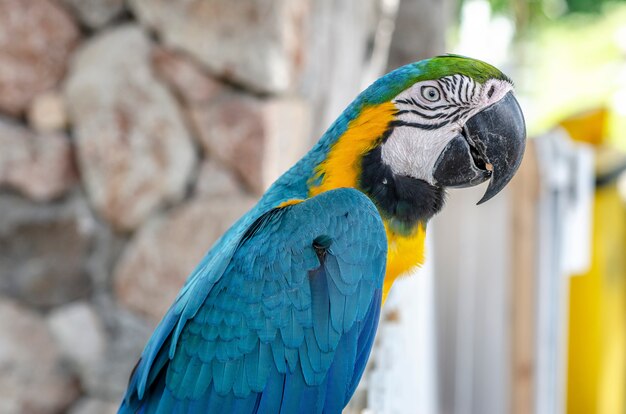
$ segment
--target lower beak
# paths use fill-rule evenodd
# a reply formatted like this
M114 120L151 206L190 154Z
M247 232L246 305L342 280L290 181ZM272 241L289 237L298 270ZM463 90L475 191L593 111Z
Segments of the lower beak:
M451 140L441 153L435 164L433 176L438 185L455 188L473 186L490 179L489 186L478 204L484 203L500 192L512 178L519 167L524 153L526 138L525 122L519 105L511 91L504 98L475 115L467 121L461 134Z

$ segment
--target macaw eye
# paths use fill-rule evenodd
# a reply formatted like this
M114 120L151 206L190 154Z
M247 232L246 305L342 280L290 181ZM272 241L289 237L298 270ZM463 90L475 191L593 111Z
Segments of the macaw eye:
M422 97L426 100L430 102L435 102L439 100L440 98L440 93L439 91L436 87L432 86L425 86L420 89L422 90L421 91Z

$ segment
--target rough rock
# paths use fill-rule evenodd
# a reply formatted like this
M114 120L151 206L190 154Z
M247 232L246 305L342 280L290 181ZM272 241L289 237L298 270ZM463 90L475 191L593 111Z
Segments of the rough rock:
M173 210L168 216L151 220L135 237L116 268L114 278L114 288L120 301L130 308L150 317L154 320L159 320L173 301L189 274L216 240L238 218L253 205L254 200L245 196L195 199Z
M61 0L64 5L77 17L79 21L89 28L96 29L103 27L109 22L121 14L124 10L124 0Z
M76 182L76 174L73 162L72 151L68 138L60 133L45 133L37 134L5 118L0 117L0 181L0 186L9 187L14 189L34 200L40 201L49 200L59 196L66 192Z
M234 91L221 94L211 105L198 106L190 108L190 116L198 136L205 151L232 168L247 185L257 194L262 194L270 184L299 159L310 146L307 139L309 135L309 108L303 101L293 98L261 99Z
M64 102L62 96L57 92L50 91L37 96L32 100L27 113L28 122L33 128L39 132L49 132L63 130L67 125L67 115Z
M119 403L110 402L92 398L83 398L76 403L68 412L68 414L116 414L119 407Z
M195 191L196 195L204 197L212 197L227 196L237 193L241 191L240 187L237 181L230 171L222 166L218 162L211 160L207 160L201 164L196 181Z
M118 404L127 386L130 374L140 356L143 349L152 332L156 326L155 322L149 323L120 306L114 301L105 306L97 306L98 313L104 317L109 334L109 341L103 357L95 364L90 364L80 372L81 384L88 395L99 400L111 402Z
M102 359L106 346L107 337L102 322L91 305L85 302L76 302L55 309L48 317L48 326L63 356L75 367L79 369L95 364Z
M87 296L91 292L92 284L87 272L85 263L91 246L91 218L87 206L78 200L72 199L49 205L36 204L12 194L0 194L0 293L16 298L32 306L45 307L55 306Z
M292 86L301 68L305 47L303 22L310 1L274 0L231 1L227 0L131 0L130 5L142 24L156 31L168 46L179 48L193 55L215 74L261 92L281 92Z
M0 110L13 115L19 115L24 111L35 96L55 86L64 75L67 61L80 36L79 30L69 15L52 0L2 0L0 4Z
M165 82L180 99L188 105L199 105L207 103L214 99L224 90L224 86L205 72L192 58L185 54L161 47L155 47L152 54L152 61L154 69L158 77Z
M90 200L99 213L119 231L134 230L154 211L168 202L175 202L182 198L195 163L195 148L185 126L175 100L170 93L153 75L150 64L150 42L139 27L126 25L100 34L77 52L66 87L66 96L71 120L75 126L76 142L82 177Z
M128 242L127 237L115 232L108 224L101 220L89 220L89 234L93 235L90 253L86 266L88 272L93 285L93 289L96 296L92 296L92 300L97 300L100 294L108 295L110 292L112 273L114 267L125 248ZM103 318L102 313L98 312Z
M53 340L43 319L31 311L5 299L0 299L0 371L0 411L4 414L55 414L63 411L79 396L79 390L76 382L62 365L60 353Z

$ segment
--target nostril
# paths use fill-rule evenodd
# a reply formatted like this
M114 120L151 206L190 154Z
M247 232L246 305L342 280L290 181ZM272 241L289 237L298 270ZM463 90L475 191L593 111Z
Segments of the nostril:
M489 90L488 89L487 97L490 99L493 95L495 91L495 86L493 85L492 84Z

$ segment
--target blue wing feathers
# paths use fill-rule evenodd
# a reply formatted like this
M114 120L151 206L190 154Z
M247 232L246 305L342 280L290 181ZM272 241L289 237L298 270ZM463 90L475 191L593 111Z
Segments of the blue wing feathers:
M245 369L243 361L239 360L237 376L236 376L234 384L232 388L232 392L236 397L241 398L246 397L251 391L247 381L245 373Z
M281 397L282 399L281 403L280 414L285 414L298 413L299 411L300 401L306 399L304 393L307 387L304 381L304 378L301 370L294 370L294 372L285 376L283 393Z
M386 238L381 219L371 201L357 190L341 189L327 192L299 204L240 220L226 238L222 238L192 274L146 347L131 381L120 413L266 413L340 413L352 394L362 374L373 340L380 309L381 289L386 258Z
M282 342L275 338L275 341L271 344L271 348L276 370L281 374L285 374L287 371L287 364L285 352L285 348Z
M298 359L299 359L298 353L298 349L294 348L290 348L284 345L285 359L288 365L289 372L293 372L297 370Z
M356 358L356 348L358 340L358 333L355 326L343 336L336 353L342 357L334 360L328 372L326 399L325 404L326 412L340 413L344 406L345 398L350 382L354 367L353 362Z
M270 364L267 383L259 401L258 414L275 414L279 412L282 399L283 391L285 382L285 378L284 372L279 372L274 364Z
M382 289L376 289L375 294L375 300L372 301L363 321L357 347L357 354L354 371L350 384L345 397L346 405L354 393L363 373L365 369L368 357L374 342L375 334L378 325L381 305L382 293Z

